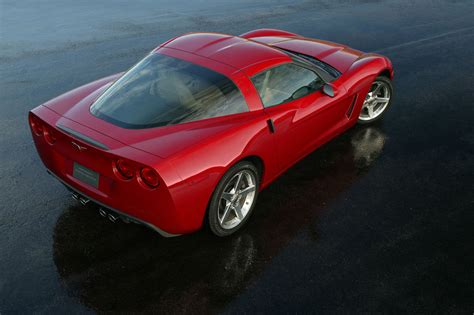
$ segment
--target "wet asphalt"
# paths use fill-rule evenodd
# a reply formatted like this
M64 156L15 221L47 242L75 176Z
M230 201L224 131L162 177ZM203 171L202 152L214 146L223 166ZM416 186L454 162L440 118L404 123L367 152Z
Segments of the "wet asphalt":
M474 5L472 1L421 0L417 1L256 1L198 1L190 3L175 1L52 1L48 2L1 0L0 11L0 313L93 313L97 312L228 313L447 313L472 314L474 307ZM307 36L344 43L360 50L380 52L390 57L395 67L395 99L381 124L354 128L304 159L261 193L253 217L242 231L226 239L217 239L205 231L169 240L134 224L113 224L101 218L93 206L83 207L72 200L66 190L47 174L34 149L27 125L27 113L32 108L61 93L98 78L126 69L164 40L189 31L215 31L236 34L262 27L280 28Z

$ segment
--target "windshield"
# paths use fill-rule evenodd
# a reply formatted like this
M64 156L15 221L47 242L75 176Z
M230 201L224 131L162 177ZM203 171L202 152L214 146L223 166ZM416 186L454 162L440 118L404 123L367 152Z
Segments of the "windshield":
M239 90L232 81L225 76L203 67L175 58L155 53L148 56L131 69L104 92L95 102L91 108L91 113L100 118L122 127L138 129L155 127L238 113L248 111L248 108Z

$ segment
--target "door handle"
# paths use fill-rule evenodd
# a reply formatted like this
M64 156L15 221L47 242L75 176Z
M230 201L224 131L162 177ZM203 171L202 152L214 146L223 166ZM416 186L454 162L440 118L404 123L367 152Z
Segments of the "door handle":
M272 119L268 119L267 122L268 127L271 133L275 133L275 127Z

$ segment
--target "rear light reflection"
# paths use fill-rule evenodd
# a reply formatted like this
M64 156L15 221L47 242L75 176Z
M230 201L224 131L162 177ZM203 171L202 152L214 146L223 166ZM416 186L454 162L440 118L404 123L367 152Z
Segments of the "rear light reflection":
M47 142L52 145L53 144L56 142L56 138L55 131L51 128L47 127L43 127L44 139L45 137L46 142Z
M127 162L121 159L120 159L115 162L116 169L121 176L126 179L130 179L133 178L134 174L134 170L132 166Z
M32 129L34 133L38 136L44 135L43 134L43 127L39 119L36 117L32 115L30 115L29 118L29 122Z
M157 173L154 169L147 167L145 167L141 169L140 173L140 177L143 182L143 183L152 188L156 188L159 184L159 177Z
M35 116L30 114L29 118L29 122L32 130L35 135L39 136L43 136L45 140L48 144L53 145L56 141L56 137L55 130L42 122L40 119Z

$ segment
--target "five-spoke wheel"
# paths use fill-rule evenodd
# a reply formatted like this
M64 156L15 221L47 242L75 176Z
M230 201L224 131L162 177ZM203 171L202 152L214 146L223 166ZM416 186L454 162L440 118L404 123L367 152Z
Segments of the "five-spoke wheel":
M365 99L358 119L359 123L365 124L373 122L381 118L383 114L390 104L393 91L391 82L387 77L381 76L376 79L373 83Z
M223 236L230 235L241 227L246 221L250 215L255 203L258 193L259 177L257 168L251 163L246 161L242 161L233 166L223 177L219 183L213 195L209 208L209 224L212 232L219 236Z
M219 223L223 229L231 229L239 224L247 215L255 197L255 188L256 190L255 182L256 180L254 175L250 172L246 170L242 170L235 174L230 181L229 181L221 195L221 199L219 205L219 213L218 211Z

